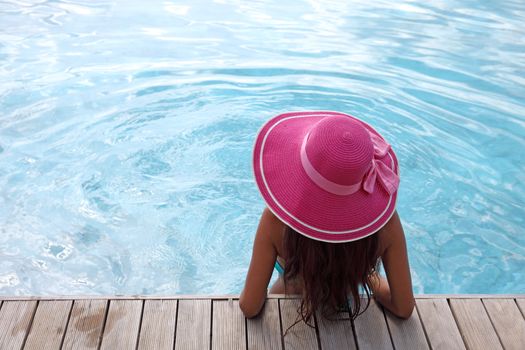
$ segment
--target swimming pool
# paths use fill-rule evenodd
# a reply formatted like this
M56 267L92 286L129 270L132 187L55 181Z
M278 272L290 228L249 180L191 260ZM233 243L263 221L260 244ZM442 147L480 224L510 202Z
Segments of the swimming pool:
M263 205L251 175L251 147L256 133L265 120L278 113L291 110L335 110L353 114L374 125L392 143L401 163L401 183L398 208L407 236L415 293L522 293L525 289L525 157L525 5L519 1L432 1L428 2L352 1L159 1L153 2L127 1L0 1L0 293L6 295L62 294L216 294L240 293L250 257L253 237Z

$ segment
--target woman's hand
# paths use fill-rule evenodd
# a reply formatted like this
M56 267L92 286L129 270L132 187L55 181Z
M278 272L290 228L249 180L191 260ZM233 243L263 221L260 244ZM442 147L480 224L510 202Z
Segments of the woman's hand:
M376 271L370 278L373 297L376 301L383 305L390 302L391 296L388 281L385 277L381 276Z

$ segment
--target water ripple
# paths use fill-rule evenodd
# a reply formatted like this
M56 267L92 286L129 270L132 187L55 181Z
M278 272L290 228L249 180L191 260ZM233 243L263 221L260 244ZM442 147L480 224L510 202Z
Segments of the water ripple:
M251 150L254 138L262 123L274 114L290 110L338 110L354 114L373 124L392 144L400 159L402 179L398 209L405 225L416 292L437 293L517 293L524 289L525 240L521 234L525 216L525 157L525 55L525 9L519 0L502 3L459 0L427 3L379 1L303 1L299 4L274 1L195 1L190 3L121 1L42 0L38 1L11 0L0 2L0 107L0 255L4 262L0 268L0 294L115 294L238 293L242 287L257 223L263 205L251 176Z

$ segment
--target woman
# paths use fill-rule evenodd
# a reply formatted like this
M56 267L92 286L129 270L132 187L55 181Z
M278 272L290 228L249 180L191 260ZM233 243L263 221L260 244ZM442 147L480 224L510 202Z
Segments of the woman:
M251 261L244 289L240 297L240 307L246 317L254 317L260 312L266 298L267 288L274 266L285 270L269 292L302 295L300 312L302 318L306 323L318 309L328 317L347 305L348 295L352 300L350 314L353 320L362 310L359 296L361 287L368 296L371 291L376 300L398 317L409 318L413 310L414 301L404 233L395 206L399 181L398 161L391 147L377 131L367 124L354 117L342 113L321 111L285 113L271 119L262 127L257 136L254 149L253 162L256 183L266 203L256 234ZM377 271L379 261L383 262L387 278L380 277Z

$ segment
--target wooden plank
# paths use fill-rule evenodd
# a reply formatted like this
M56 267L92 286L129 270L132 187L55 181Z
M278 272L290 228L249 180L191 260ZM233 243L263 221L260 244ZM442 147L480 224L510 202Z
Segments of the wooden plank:
M300 305L300 299L281 299L279 302L280 311L282 323L282 332L284 336L284 348L287 350L317 350L317 344L316 329L304 323L299 314L298 309ZM315 327L315 320L313 316L310 321L311 325Z
M350 318L348 312L342 312L335 316L334 319L326 319L320 312L316 312L316 319L321 347L324 350L336 350L341 349L356 350L357 348Z
M0 310L0 349L16 349L22 346L27 335L26 348L58 348L66 328L63 349L92 348L93 339L99 339L100 333L100 313L95 312L97 303L107 305L105 300L82 300L72 303L68 298L61 301L41 300L38 309L36 300L14 301L3 301ZM473 312L471 307L472 299L451 300L459 324L467 322L461 330L470 329L464 334L468 347L495 348L494 341L508 349L523 348L523 328L525 309L525 299L508 300L498 299L493 296L482 301L476 299ZM417 307L422 325L432 349L465 348L461 335L446 300L417 299ZM299 302L289 297L281 301L269 298L262 314L256 319L248 320L248 346L255 349L282 348L281 332L287 328L293 317L289 311L296 308L281 307L282 329L280 325L279 304ZM228 348L245 348L246 337L244 319L239 309L237 300L214 300L212 348L219 349L222 343L221 339L228 339L228 333L241 334L240 338L233 334L226 342ZM120 331L115 331L115 324L123 322L124 316L111 316L109 310L104 333L108 338L102 341L102 348L132 348L136 346L142 308L140 300L119 300L118 302L130 302L138 304L135 332L123 326ZM342 322L333 322L317 317L320 344L323 349L338 348L356 349L349 320ZM140 334L138 347L143 348L158 348L155 344L147 342L148 338L162 337L163 332L157 332L162 325L169 329L169 322L174 322L175 312L165 312L152 306L153 311L149 312L146 306L149 302L160 302L149 298L144 308L143 324ZM395 322L395 317L386 312L387 322L395 348L410 348L414 339L421 338L421 331L417 325L418 319ZM383 327L376 316L368 315L374 305L381 312L374 303L368 311L356 319L356 331L360 337L360 348L375 347L381 348L381 344L372 346L361 328L368 327L370 334L377 338L382 332L377 330ZM211 300L199 299L207 304L208 334L205 341L195 347L209 348L210 342ZM313 340L305 341L301 347L317 346L314 332ZM168 321L151 321L156 325L149 328L149 314L153 320L165 317ZM296 348L297 343L285 341L285 348ZM177 336L181 336L180 331L188 337L191 331L180 330L177 324ZM119 340L109 343L115 332L121 334ZM99 332L89 330L91 324L98 324ZM229 318L228 310L232 311L237 318ZM226 327L236 322L241 326ZM234 304L230 309L221 307ZM72 314L67 324L70 309ZM377 321L364 320L368 317ZM112 300L109 305L118 303ZM388 342L387 347L391 348L392 344ZM487 336L493 340L486 341ZM35 320L31 326L33 315ZM220 330L221 325L226 328Z
M405 349L409 350L412 349L416 350L423 349L430 349L426 339L422 325L416 310L415 309L409 319L400 319L387 310L385 310L387 321L394 346L397 349Z
M140 325L143 301L139 300L110 300L108 312L103 334L101 349L135 349Z
M257 317L247 320L247 333L248 349L264 350L269 349L282 349L280 319L279 314L278 299L267 299L265 303L264 308Z
M101 300L75 300L73 306L62 349L97 349L100 342L103 328L107 304L107 301Z
M442 349L442 350L457 349L465 349L465 347L460 333L446 299L416 299L417 310L419 315L429 343L433 350Z
M450 299L450 306L465 343L468 349L502 349L501 344L487 314L480 299Z
M178 306L178 312L175 341L175 350L190 349L210 349L211 325L211 300L207 300L180 300Z
M380 306L371 298L369 308L362 314L356 318L354 322L357 340L359 349L393 349L393 348L384 314ZM367 298L362 298L361 303L363 309L367 302Z
M29 329L37 303L37 301L4 301L0 310L0 349L21 349Z
M173 349L175 337L175 332L177 309L177 300L146 300L144 306L141 328L140 332L138 349Z
M505 299L525 299L525 293L520 294L416 294L415 297L417 299L487 299L491 298L500 299L504 298Z
M245 318L240 309L238 300L233 300L213 300L212 343L212 349L225 349L240 350L246 348L246 327Z
M462 336L468 349L479 349L483 348L488 349L503 349L500 342L480 299L450 299L450 307Z
M239 299L239 294L201 295L186 294L184 295L168 295L164 296L146 295L82 295L80 299L101 300L155 300L160 299L164 300L169 299L175 299L179 300L184 299L211 299L216 300L220 299L224 300L233 299ZM415 299L451 299L449 298L459 299L464 298L468 299L477 298L482 299L491 298L502 299L500 298L525 299L525 294L416 294ZM75 300L79 298L79 296L58 295L54 296L1 296L0 298L5 301L40 300ZM274 294L268 294L266 299L300 298L300 295Z
M31 328L28 335L24 349L31 350L52 349L56 349L60 348L63 339L72 305L72 301L39 301L34 317Z
M482 301L490 319L497 333L502 344L505 349L523 349L525 346L525 320L513 299L484 299Z

